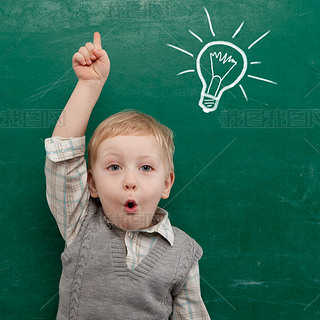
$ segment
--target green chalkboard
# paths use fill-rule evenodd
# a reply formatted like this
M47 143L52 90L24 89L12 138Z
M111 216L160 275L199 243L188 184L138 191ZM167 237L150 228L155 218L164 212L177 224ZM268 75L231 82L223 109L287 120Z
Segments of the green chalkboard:
M169 211L172 224L184 230L197 240L205 251L200 263L202 296L212 319L246 319L283 320L320 319L320 104L320 60L319 56L320 2L316 0L259 0L220 1L172 0L120 1L4 0L0 4L1 78L0 143L1 147L0 284L0 319L55 319L58 303L58 287L61 270L60 257L64 244L46 202L44 168L44 139L51 135L56 121L78 81L71 67L71 56L98 31L111 62L110 75L92 115L87 132L88 140L94 129L104 118L123 109L132 108L151 114L174 131L176 148L175 158L176 179L170 198L160 204ZM200 66L203 77L210 77L205 86L199 73ZM225 90L218 100L218 89Z

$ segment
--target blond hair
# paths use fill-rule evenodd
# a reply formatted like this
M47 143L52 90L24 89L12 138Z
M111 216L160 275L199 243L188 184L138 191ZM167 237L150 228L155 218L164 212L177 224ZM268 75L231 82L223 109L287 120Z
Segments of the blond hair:
M168 174L174 171L173 158L174 151L173 134L172 130L162 124L151 116L132 109L128 109L115 114L106 119L97 127L92 136L88 145L88 170L92 169L96 160L98 147L105 139L121 135L134 135L138 136L145 135L150 135L154 136L162 149L165 164Z

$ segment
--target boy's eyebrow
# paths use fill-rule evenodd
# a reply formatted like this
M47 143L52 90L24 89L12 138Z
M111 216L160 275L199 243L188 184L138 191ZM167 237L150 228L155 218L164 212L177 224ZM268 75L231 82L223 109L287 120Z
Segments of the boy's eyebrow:
M113 151L106 151L104 152L103 152L101 156L103 160L104 159L105 159L109 157L110 156L121 156L121 154Z
M122 154L119 153L114 151L106 151L103 153L103 157L105 157L109 155L114 155L118 156Z
M108 151L103 154L103 159L105 159L109 156L122 156L122 154L114 151ZM141 158L141 160L151 158L153 160L154 160L158 163L160 163L159 159L156 157L155 156L146 154L147 155L142 155L138 157L139 161Z
M159 163L159 161L157 157L150 155L142 155L137 158L140 159L150 158L154 160L158 163Z

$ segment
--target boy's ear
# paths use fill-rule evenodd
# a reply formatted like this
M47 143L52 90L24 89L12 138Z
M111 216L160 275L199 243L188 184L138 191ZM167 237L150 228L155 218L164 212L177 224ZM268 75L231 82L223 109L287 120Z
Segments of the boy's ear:
M173 171L171 171L168 176L166 180L165 181L165 187L162 194L162 199L167 199L169 197L171 189L175 179L175 176Z
M91 196L94 198L98 198L99 197L97 192L93 176L91 170L89 170L87 176L87 182Z

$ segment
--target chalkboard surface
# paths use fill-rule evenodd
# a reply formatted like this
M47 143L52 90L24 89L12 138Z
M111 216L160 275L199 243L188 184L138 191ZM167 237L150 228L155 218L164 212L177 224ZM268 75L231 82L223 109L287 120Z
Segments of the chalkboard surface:
M93 112L87 132L88 141L94 129L105 117L124 109L133 108L150 114L175 131L176 152L175 156L176 180L170 198L160 204L169 211L172 224L184 230L197 240L205 251L200 263L202 296L212 319L298 319L320 319L320 105L320 63L319 52L320 2L315 0L288 0L190 1L172 0L120 1L4 0L0 4L1 78L0 143L1 147L0 284L0 319L55 319L58 302L58 287L61 270L60 256L64 243L46 203L44 168L44 139L51 135L56 120L72 92L77 80L71 67L71 56L98 31L102 34L102 43L111 60L110 76Z

